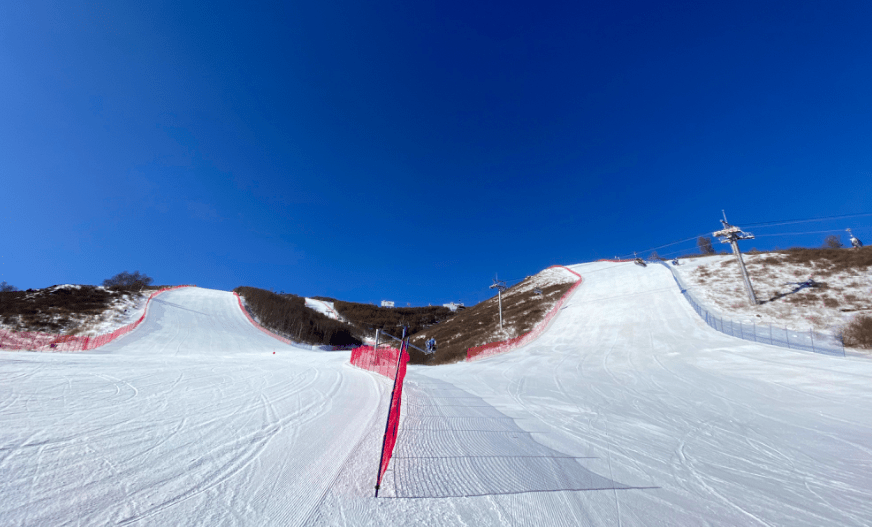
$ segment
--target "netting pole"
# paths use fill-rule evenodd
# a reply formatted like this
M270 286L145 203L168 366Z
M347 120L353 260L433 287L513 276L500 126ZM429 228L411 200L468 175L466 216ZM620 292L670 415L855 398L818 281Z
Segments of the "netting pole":
M377 498L380 487L381 475L381 468L384 458L384 449L386 442L390 424L390 419L394 396L396 389L396 382L399 371L400 361L406 348L406 328L403 327L402 342L398 355L396 365L395 377L391 394L387 416L385 430L383 437L383 442L378 466L377 483L375 487L375 497Z
M375 337L375 343L374 350L376 354L378 353L379 341L379 331L380 331L377 327Z
M813 336L814 332L813 329L810 329L810 335L812 347L812 351L815 352L814 340Z

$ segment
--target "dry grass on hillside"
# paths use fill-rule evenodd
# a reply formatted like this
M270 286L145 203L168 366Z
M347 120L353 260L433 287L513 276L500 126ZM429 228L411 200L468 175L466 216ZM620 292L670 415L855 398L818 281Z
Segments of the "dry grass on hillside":
M732 255L690 264L675 269L687 278L692 291L703 302L728 317L749 322L836 332L849 323L852 314L872 312L872 246L859 249L793 249L763 253L745 253L745 262L760 305L752 306L747 300L737 262ZM810 278L814 279L810 286L803 283Z
M541 321L554 304L575 282L576 278L561 270L569 281L540 286L535 285L541 280L540 274L526 279L503 293L503 320L504 330L500 333L499 322L498 298L495 297L459 312L449 320L434 326L412 336L411 343L424 349L426 340L432 337L437 340L437 351L434 357L429 358L414 349L410 350L410 358L413 363L442 364L464 360L468 348L521 335L532 330L535 325ZM534 293L535 287L540 287L542 295ZM553 270L546 270L553 276Z
M54 333L77 334L87 330L89 325L114 306L129 303L139 292L88 285L60 285L43 289L7 292L0 292L0 325L8 329L19 331L36 331ZM156 288L150 287L145 289L146 294Z

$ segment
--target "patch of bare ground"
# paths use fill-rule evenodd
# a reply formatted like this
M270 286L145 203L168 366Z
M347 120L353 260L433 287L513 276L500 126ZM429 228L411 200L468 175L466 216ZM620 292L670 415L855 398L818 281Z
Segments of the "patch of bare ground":
M527 278L506 291L502 295L503 319L503 330L499 331L499 309L497 296L457 313L448 320L412 335L411 343L423 349L427 339L436 338L437 351L432 358L410 348L410 363L435 365L457 362L465 359L467 350L472 347L516 337L532 330L544 317L555 303L577 281L577 277L560 268L553 268Z

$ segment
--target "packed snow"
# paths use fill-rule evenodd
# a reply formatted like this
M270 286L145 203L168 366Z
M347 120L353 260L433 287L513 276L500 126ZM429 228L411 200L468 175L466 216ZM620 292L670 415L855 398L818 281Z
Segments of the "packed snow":
M525 348L477 362L409 369L397 446L379 499L372 498L390 381L347 364L349 352L319 352L285 345L250 326L230 293L189 288L157 297L142 327L96 352L66 355L0 351L0 523L7 525L723 525L868 525L872 514L872 361L861 358L837 358L747 342L721 334L706 326L684 300L666 267L603 262L572 267L585 278L544 335Z

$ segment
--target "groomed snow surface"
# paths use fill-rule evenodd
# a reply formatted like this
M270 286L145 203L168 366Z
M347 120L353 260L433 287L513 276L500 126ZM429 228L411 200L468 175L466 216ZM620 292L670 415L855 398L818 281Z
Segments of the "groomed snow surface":
M387 379L347 365L349 352L321 352L284 345L250 326L230 293L193 288L169 292L156 298L142 327L96 352L71 354L0 352L0 522L5 525L784 525L870 525L872 517L872 361L861 358L836 358L746 342L713 331L689 308L666 267L604 262L573 266L585 279L546 333L532 345L476 363L409 368L398 444L378 500L372 494L390 385Z

